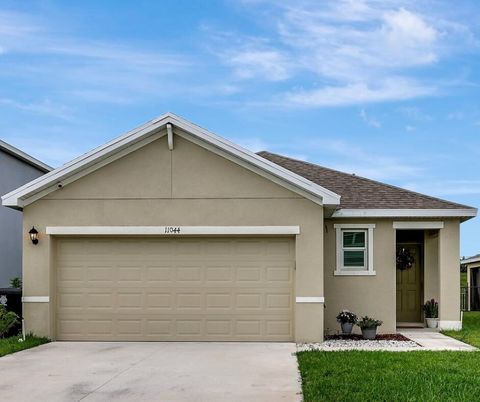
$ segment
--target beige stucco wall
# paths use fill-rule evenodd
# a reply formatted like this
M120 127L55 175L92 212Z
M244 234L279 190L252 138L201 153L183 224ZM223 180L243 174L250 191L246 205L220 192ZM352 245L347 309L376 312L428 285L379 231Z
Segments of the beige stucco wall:
M325 241L324 245L325 261L324 267L325 283L325 329L335 332L339 330L339 325L334 317L343 309L348 309L360 316L367 315L382 320L383 324L378 330L383 333L392 332L396 330L396 269L395 265L396 241L396 232L393 226L393 221L406 221L406 219L389 219L325 220ZM444 219L444 228L439 230L425 230L424 247L424 300L434 298L439 301L439 319L445 321L458 321L460 312L459 239L459 220L453 219ZM374 235L374 264L375 276L335 276L334 272L336 264L336 248L334 223L356 223L375 224Z
M395 294L396 274L394 262L395 258L395 232L392 225L392 220L359 219L353 220L342 219L340 223L363 223L376 225L373 233L374 239L374 269L377 275L371 276L334 276L336 264L336 245L334 223L339 223L339 220L334 221L329 219L325 221L325 240L324 244L325 256L324 274L325 278L325 328L333 332L339 331L339 325L334 317L343 309L347 309L356 313L359 317L366 315L383 321L383 325L377 330L381 333L393 333L396 328L396 301ZM360 332L357 326L355 332Z
M440 322L445 321L460 321L460 268L459 264L460 258L460 224L459 220L451 219L445 221L444 228L439 231L439 318Z
M34 225L40 231L40 242L36 247L24 236L24 261L23 272L25 296L51 296L51 303L24 303L27 331L54 338L55 271L53 257L54 238L45 235L46 226L162 226L166 225L205 226L239 225L243 226L280 225L300 225L301 234L296 238L296 296L323 296L323 211L322 207L184 139L175 135L175 149L170 153L165 138L160 139L129 155L35 202L24 209L24 234ZM323 337L323 304L297 304L295 311L295 335L297 341L320 341Z
M426 230L424 236L424 301L432 299L439 300L439 271L438 262L439 230Z

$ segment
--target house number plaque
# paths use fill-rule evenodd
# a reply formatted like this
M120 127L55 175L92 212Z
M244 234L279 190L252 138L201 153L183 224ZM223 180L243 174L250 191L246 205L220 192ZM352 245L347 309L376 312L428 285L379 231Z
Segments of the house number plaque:
M167 234L180 234L181 232L181 228L178 226L166 226L164 229L164 233Z

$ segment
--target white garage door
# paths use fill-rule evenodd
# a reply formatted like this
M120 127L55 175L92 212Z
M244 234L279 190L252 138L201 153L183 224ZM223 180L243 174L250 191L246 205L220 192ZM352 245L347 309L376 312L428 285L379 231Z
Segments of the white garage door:
M293 313L294 301L293 288L295 259L293 239L281 238L59 238L57 242L57 255L56 324L58 340L225 341L293 341Z

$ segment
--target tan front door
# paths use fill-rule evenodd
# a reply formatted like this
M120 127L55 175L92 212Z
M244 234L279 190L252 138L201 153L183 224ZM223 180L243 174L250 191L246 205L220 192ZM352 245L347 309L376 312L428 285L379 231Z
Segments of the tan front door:
M422 304L422 278L423 270L421 254L419 245L405 245L397 245L397 254L400 248L404 248L410 252L414 259L414 264L410 269L402 270L396 269L396 306L397 322L409 322L416 323L421 322Z
M56 331L58 340L214 341L293 341L294 277L294 240L286 238L58 238L57 243Z

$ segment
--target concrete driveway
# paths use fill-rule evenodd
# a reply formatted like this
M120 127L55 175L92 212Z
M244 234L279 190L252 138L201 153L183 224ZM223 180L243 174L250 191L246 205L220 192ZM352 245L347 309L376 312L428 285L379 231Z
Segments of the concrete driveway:
M82 342L56 342L0 358L0 394L2 400L11 401L137 401L299 401L301 397L296 357L292 355L295 351L294 343L192 343Z

